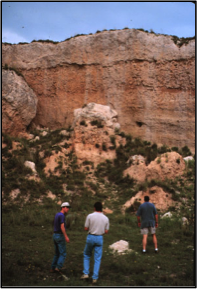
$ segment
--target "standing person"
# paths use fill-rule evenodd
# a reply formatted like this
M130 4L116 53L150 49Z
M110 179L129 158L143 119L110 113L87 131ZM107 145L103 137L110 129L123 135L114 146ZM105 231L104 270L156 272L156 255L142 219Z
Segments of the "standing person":
M89 274L90 258L93 250L94 248L94 265L92 278L92 282L95 283L97 282L99 276L99 272L101 261L102 256L103 240L103 235L108 233L109 229L109 219L102 212L102 203L97 201L94 205L94 212L88 215L85 222L85 227L84 229L89 233L87 237L84 251L83 268L84 266L83 274L81 278L82 279L87 279L89 278Z
M61 269L63 266L66 256L66 242L70 242L70 241L67 235L66 230L65 214L67 214L70 208L70 204L68 202L64 202L61 206L61 211L56 214L54 220L54 231L53 238L55 250L55 254L53 260L50 271L51 273L56 272L57 272L61 273Z
M138 210L136 214L138 221L138 227L142 228L141 229L141 233L143 236L142 244L143 246L143 253L146 253L146 249L148 233L149 231L152 235L153 241L155 249L155 253L158 253L157 242L156 233L156 229L158 226L158 216L157 211L154 205L154 204L149 202L149 196L145 196L144 199L145 202L139 206Z

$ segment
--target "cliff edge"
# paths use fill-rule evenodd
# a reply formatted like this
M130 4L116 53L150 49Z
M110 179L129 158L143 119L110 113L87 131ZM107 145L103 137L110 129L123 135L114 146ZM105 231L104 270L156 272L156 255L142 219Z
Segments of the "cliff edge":
M74 110L91 102L109 106L118 112L118 120L122 130L134 136L154 142L173 146L182 147L186 145L194 152L195 148L195 39L191 40L181 46L177 44L173 36L159 35L133 29L112 31L105 31L91 35L79 36L60 43L34 42L27 44L8 45L10 44L2 44L2 65L16 69L21 73L28 84L33 90L38 99L36 115L33 122L37 125L53 129L72 125L74 114Z

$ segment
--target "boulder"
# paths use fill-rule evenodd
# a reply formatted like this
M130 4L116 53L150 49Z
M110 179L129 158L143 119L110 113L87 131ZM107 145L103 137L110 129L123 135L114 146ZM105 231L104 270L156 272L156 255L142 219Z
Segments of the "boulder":
M158 157L147 166L146 165L144 161L140 161L132 163L131 166L124 171L124 175L126 176L127 174L132 178L133 178L138 182L144 182L146 179L149 180L153 179L164 180L167 178L170 179L174 179L175 177L183 175L185 168L185 163L181 155L176 152L170 152L162 154L160 157Z
M176 152L169 152L163 154L159 157L158 157L147 166L146 175L146 176L148 180L153 179L157 179L164 180L167 178L169 179L173 179L179 176L183 175L185 168L185 163L182 156Z
M112 210L108 208L104 208L103 211L104 214L113 214L113 210Z
M155 203L153 204L157 207L155 208L162 211L168 210L167 209L172 206L176 206L176 202L172 200L172 194L169 193L164 191L161 187L155 186L154 186L144 191L140 191L123 205L122 208L122 210L123 214L125 210L135 204L135 202L137 202L141 205L144 201L144 196L149 196L150 200L151 203ZM134 210L137 210L138 207L134 206Z
M35 163L30 161L25 161L24 165L29 168L31 169L34 174L37 174L37 172L35 168Z
M12 200L16 199L21 192L20 193L20 189L14 189L16 190L13 190L10 192L10 196Z
M124 254L131 251L131 249L129 249L129 243L127 241L121 240L119 241L118 241L109 246L109 248L113 250L114 254L116 252L119 254Z
M95 103L89 103L82 108L76 109L74 111L74 123L76 123L76 122L84 119L92 121L92 120L96 121L97 120L100 122L104 122L106 127L108 127L114 129L117 127L121 127L119 126L121 125L117 124L118 115L116 111L112 109L108 106Z
M3 68L2 73L2 132L7 134L11 134L16 137L20 132L25 132L27 127L31 122L34 117L35 117L37 109L37 97L34 92L29 86L24 79L24 78L18 75L12 70L4 70Z
M170 212L165 213L162 217L161 215L162 220L164 218L172 218L172 213Z
M183 226L189 225L189 222L187 218L186 217L182 217L182 222Z
M139 155L133 155L135 156L131 156L127 161L127 164L131 164L129 163L133 164L137 164L142 163L144 164L145 162L145 158L143 156Z
M186 162L194 160L193 156L188 156L183 158L185 162L186 160Z

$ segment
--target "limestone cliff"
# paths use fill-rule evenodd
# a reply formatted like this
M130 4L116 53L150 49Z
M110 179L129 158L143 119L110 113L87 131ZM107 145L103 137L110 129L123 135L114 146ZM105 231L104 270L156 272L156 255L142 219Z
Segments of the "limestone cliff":
M106 105L117 111L122 131L130 133L134 136L154 142L181 147L187 145L194 153L195 145L195 39L181 46L175 43L172 36L157 35L133 29L129 30L105 31L91 35L79 36L60 43L33 42L29 44L10 45L2 44L2 64L17 68L23 75L26 81L38 97L37 111L34 123L46 127L54 128L64 127L72 124L74 110L90 102Z
M35 116L37 109L37 97L31 88L29 87L24 79L13 71L9 70L2 70L2 130L4 133L11 134L17 136L21 133L26 131L27 127Z
M125 145L125 139L119 136L115 135L115 130L121 128L116 118L118 117L117 112L113 110L108 106L93 103L89 103L88 105L83 108L74 110L74 114L75 116L73 124L73 128L72 143L73 149L77 157L79 163L84 161L88 161L93 162L96 167L100 162L104 162L106 159L111 160L115 159L116 155L115 149L121 145L121 144Z

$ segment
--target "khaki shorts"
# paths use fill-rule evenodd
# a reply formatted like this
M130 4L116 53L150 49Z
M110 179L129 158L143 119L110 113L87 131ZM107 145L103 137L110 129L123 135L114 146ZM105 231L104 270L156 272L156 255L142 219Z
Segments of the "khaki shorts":
M141 234L143 235L147 235L148 233L155 234L156 232L156 228L154 227L148 227L150 228L145 228L141 229Z

